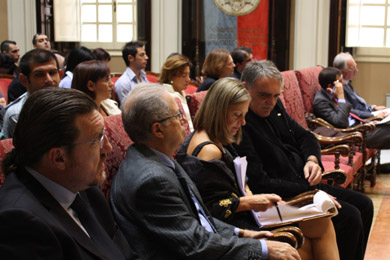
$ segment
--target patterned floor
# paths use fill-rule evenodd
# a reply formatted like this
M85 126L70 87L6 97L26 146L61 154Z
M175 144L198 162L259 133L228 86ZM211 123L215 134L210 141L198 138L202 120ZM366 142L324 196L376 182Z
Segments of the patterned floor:
M368 184L367 182L366 189L366 194L373 200L374 206L374 221L369 239L366 253L365 260L383 260L390 259L390 189L390 173L385 174L379 174L377 178L377 183L374 188L369 188ZM388 150L383 152L382 150L381 163L386 163L390 162L390 151Z

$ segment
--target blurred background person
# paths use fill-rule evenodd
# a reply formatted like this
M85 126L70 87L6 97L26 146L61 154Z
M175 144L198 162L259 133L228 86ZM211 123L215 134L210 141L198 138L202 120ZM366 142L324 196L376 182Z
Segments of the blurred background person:
M188 58L180 54L176 54L174 55L170 55L163 65L158 81L165 86L169 93L175 98L179 99L183 107L185 116L188 122L191 131L193 131L193 126L190 113L186 99L184 90L186 89L190 81L190 68L192 65Z
M121 113L121 111L118 107L118 103L111 99L113 88L113 84L110 77L110 70L107 63L103 61L90 60L80 63L74 70L72 83L71 87L74 89L77 89L89 95L95 102L101 115L104 116L116 115Z
M233 74L234 72L235 65L229 51L225 49L213 49L207 56L205 60L202 68L202 72L206 77L199 87L197 92L208 90L211 85L217 80L228 76Z

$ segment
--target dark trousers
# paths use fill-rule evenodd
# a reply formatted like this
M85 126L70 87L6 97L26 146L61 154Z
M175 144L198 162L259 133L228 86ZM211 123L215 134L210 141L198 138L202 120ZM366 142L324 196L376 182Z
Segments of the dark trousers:
M382 124L380 124L376 125L376 128L374 132L370 133L367 134L367 147L371 148L382 149L390 149L390 120L389 122Z
M343 188L322 184L320 189L335 197L342 207L337 216L332 218L337 238L337 242L341 260L363 260L371 227L373 216L373 205L372 200L365 195L361 193Z

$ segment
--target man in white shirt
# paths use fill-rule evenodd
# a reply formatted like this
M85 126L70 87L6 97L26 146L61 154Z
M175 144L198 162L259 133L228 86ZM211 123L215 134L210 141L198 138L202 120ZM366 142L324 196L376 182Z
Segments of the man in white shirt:
M144 48L145 42L134 41L136 42L129 42L123 47L122 52L122 56L127 68L121 77L116 81L115 86L115 91L118 100L121 104L125 97L136 84L143 82L148 82L146 77L146 73L143 71L146 67L149 58L146 53Z

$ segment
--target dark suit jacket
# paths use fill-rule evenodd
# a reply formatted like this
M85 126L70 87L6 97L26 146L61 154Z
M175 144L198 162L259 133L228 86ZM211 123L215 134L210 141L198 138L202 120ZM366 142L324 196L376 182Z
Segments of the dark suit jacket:
M141 144L133 144L127 151L126 158L121 164L112 186L111 193L111 201L114 214L121 228L129 242L137 249L137 253L144 259L261 259L261 246L258 240L239 238L233 235L234 227L211 217L203 203L196 187L180 165L176 163L176 168L191 187L197 199L203 206L211 222L215 224L218 234L209 232L201 226L198 214L190 195L183 187L173 169L163 164L158 156L147 147Z
M341 128L349 128L349 114L351 111L351 104L347 103L343 103L341 102L337 104L331 99L329 97L326 92L321 89L316 94L313 103L313 108L314 114L318 117L322 118L330 123L336 127Z
M279 100L268 118L259 118L253 111L249 110L246 116L246 124L243 128L243 139L240 144L236 149L240 156L246 156L248 162L247 175L249 179L248 184L253 193L275 193L283 197L289 197L294 196L306 191L318 188L318 186L310 186L305 178L302 170L308 156L315 155L320 161L321 155L320 150L320 146L316 138L308 131L303 128L294 120L288 115L280 100ZM273 125L272 131L268 126Z
M205 80L201 83L196 92L199 92L204 91L209 89L214 82L218 80L217 78L212 78L214 77L207 76Z
M360 100L351 83L349 81L348 85L344 85L343 88L346 101L352 105L352 109L351 112L362 118L368 118L374 116L371 112L370 107L364 100Z
M107 259L100 251L91 240L61 206L40 183L24 170L21 170L8 176L5 183L0 190L0 259ZM95 187L79 193L85 200L89 202L101 225L118 246L122 251L121 255L125 255L128 259L132 258L127 242L115 224L108 205L104 197L99 189Z

